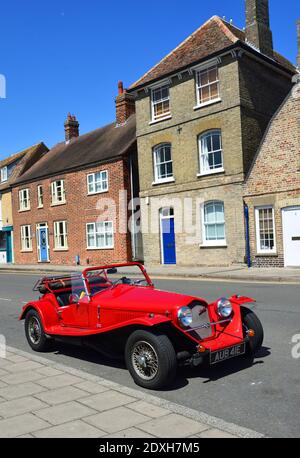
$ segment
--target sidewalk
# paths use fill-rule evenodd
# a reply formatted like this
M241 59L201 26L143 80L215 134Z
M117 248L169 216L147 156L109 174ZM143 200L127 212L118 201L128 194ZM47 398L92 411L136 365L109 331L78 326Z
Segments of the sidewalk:
M161 399L155 396L136 389L130 389L90 374L58 364L43 357L8 347L6 358L0 358L0 437L74 437L117 438L219 438L223 437L228 438L236 437L249 438L263 437L263 435L208 415Z
M248 268L244 266L237 265L228 267L191 267L169 266L146 266L147 271L151 277L175 277L201 279L242 281L243 282L253 281L258 282L269 282L300 283L300 268ZM74 271L81 271L85 268L82 266L60 266L48 264L44 265L26 265L0 264L0 272L21 272L44 273L58 272L58 273Z

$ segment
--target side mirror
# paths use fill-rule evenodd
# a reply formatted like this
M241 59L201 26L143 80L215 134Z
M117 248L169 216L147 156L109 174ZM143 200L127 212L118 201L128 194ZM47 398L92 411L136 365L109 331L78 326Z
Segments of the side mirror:
M117 274L118 272L117 268L109 268L111 269L107 269L107 274L110 275Z
M72 304L78 304L80 300L80 298L78 294L71 294L69 297L69 303Z

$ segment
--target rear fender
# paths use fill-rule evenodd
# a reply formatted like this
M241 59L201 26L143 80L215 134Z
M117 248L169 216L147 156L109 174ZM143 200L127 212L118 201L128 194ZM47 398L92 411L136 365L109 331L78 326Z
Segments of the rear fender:
M43 327L45 332L52 326L57 325L59 321L58 312L57 314L56 308L52 302L48 300L41 300L37 301L33 301L28 303L24 306L21 314L18 320L24 320L28 311L33 308L39 315L41 319Z

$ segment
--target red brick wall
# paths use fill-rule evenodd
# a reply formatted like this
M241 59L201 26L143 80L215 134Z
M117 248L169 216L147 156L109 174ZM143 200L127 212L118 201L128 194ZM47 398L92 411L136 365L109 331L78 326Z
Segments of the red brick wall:
M75 265L75 256L79 254L82 265L91 265L114 262L125 262L131 260L130 232L119 234L119 213L124 216L125 212L119 205L119 191L128 190L128 200L130 196L130 190L127 160L126 159L80 171L60 175L21 186L13 189L14 248L16 264L34 264L38 263L36 228L37 223L48 223L49 233L49 251L51 264ZM96 222L97 218L102 221L114 219L114 249L103 249L93 250L87 249L86 230L86 223ZM87 174L107 169L109 185L108 192L94 195L87 195ZM68 251L54 251L54 222L66 220L68 224ZM65 179L66 204L51 207L51 182L57 179ZM21 252L20 225L31 225L32 239L32 252ZM19 212L19 189L30 188L31 211ZM113 211L105 209L106 215L97 208L97 204L108 198L113 199L116 204L116 216L115 221ZM43 185L44 208L37 209L37 185Z
M259 151L250 173L245 183L244 190L245 201L249 208L250 222L250 241L252 262L255 267L284 267L284 248L282 228L282 209L287 207L300 206L300 90L292 92L275 116L268 129L263 143ZM276 241L276 254L262 255L257 253L255 213L255 207L271 205L274 209Z

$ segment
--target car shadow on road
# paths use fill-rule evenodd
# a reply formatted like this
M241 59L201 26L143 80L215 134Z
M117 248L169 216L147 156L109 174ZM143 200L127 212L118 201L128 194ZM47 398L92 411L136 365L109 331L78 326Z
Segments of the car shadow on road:
M259 364L264 364L263 359L271 355L271 349L268 347L262 347L254 358L241 357L232 359L216 365L211 366L207 363L195 368L185 366L178 369L177 377L171 385L158 391L174 391L183 388L189 384L189 380L197 378L199 382L204 384L216 381ZM52 353L55 355L60 355L94 364L123 370L127 370L124 360L113 360L103 355L92 349L68 344L60 342L56 342Z
M248 358L244 357L234 358L225 362L211 366L208 364L204 364L196 368L183 367L179 369L178 376L176 383L178 388L180 383L182 387L187 384L189 379L198 378L200 382L204 383L204 384L216 381L238 372L242 371L255 365L264 364L263 358L271 355L271 349L267 347L262 347L259 352L255 356L255 358Z

